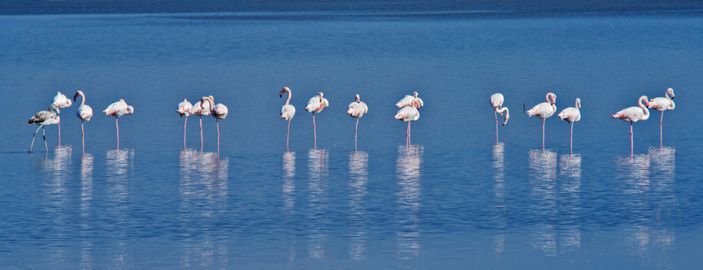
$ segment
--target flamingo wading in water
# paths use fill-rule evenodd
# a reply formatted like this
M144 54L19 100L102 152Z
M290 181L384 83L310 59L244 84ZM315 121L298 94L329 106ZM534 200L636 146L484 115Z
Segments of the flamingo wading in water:
M72 101L69 98L59 91L53 99L52 103L56 108L60 110L61 109L68 108L72 105ZM57 145L61 145L61 129L60 118L58 124L58 138Z
M529 117L535 116L542 119L542 150L545 146L545 131L546 119L552 116L557 111L556 102L557 97L553 92L548 92L545 97L546 101L538 104L529 110L526 111Z
M228 107L221 103L217 103L213 108L212 112L213 118L214 116L216 120L217 136L217 151L219 154L220 150L220 129L219 122L220 120L224 120L228 115Z
M581 102L580 98L576 98L574 107L568 107L562 110L558 115L559 118L569 123L570 125L570 153L574 154L573 153L573 128L574 122L580 121L581 117L580 109L581 107Z
M660 148L663 148L663 115L665 110L674 110L676 106L674 100L675 96L673 88L668 88L665 93L665 97L658 97L651 99L647 108L659 110L660 114L660 121L659 125L660 129Z
M191 114L192 108L193 110L193 105L186 99L183 100L183 101L178 104L177 111L180 117L184 118L183 135L183 146L185 150L187 147L186 141L187 139L187 126L188 118Z
M120 145L119 117L126 115L130 115L134 113L134 108L126 103L124 99L120 99L120 100L109 105L103 112L105 115L115 117L116 135L116 148L119 149Z
M202 152L204 147L203 132L203 124L202 117L210 115L212 108L214 104L214 97L212 96L201 97L201 99L193 105L191 113L199 117L200 133L200 147Z
M48 125L58 124L60 122L59 109L52 103L48 110L38 112L28 120L28 124L38 125L38 127L33 134L32 143L31 141L29 152L30 153L32 152L35 139L37 133L41 128L43 133L43 138L46 152L48 152L48 144L47 144L45 128Z
M621 110L616 113L612 115L612 118L619 119L630 123L630 143L631 157L634 156L633 133L633 124L639 121L644 121L650 118L650 113L647 107L649 105L649 101L647 96L641 96L638 100L638 106L634 106Z
M84 122L90 121L93 115L93 111L90 106L85 104L86 100L85 94L80 90L78 90L73 97L73 101L77 101L77 97L81 97L81 103L76 112L77 116L81 121L82 146L83 153L85 153L85 139Z
M411 122L419 120L420 114L419 109L424 106L424 101L419 97L419 93L415 90L412 95L407 95L402 99L395 104L399 109L394 117L395 119L400 121L407 122L406 137L406 146L410 146L411 142Z
M329 102L324 96L324 92L320 92L316 95L309 99L308 104L305 109L308 112L312 113L313 127L314 141L314 145L313 149L317 149L316 138L317 138L316 133L316 114L322 112L325 108L329 107Z
M500 93L496 93L490 96L490 102L493 108L496 126L495 125L496 133L496 143L498 143L498 125L499 127L498 114L505 118L504 119L503 126L506 126L508 122L510 117L509 110L507 107L503 107L504 100L504 96Z
M351 117L356 119L355 130L354 143L355 147L355 151L357 150L358 134L359 119L365 115L368 111L368 106L360 99L360 95L356 93L355 97L355 101L351 102L348 107L347 114Z
M281 108L280 114L280 118L288 122L287 128L286 139L286 151L289 151L289 144L290 132L291 120L294 118L296 111L295 107L290 103L292 96L292 90L286 86L281 89L279 93L279 97L283 98L283 95L287 93L287 97L284 104Z

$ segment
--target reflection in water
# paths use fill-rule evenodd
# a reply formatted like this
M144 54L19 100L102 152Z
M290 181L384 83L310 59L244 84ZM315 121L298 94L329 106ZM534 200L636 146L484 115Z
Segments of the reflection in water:
M396 163L397 181L399 188L397 193L398 215L397 219L400 223L401 231L397 233L397 238L398 246L397 255L399 259L410 259L419 256L421 250L419 226L419 213L421 205L420 194L421 196L421 166L424 149L422 145L412 145L408 146L400 146L398 152L398 158Z
M289 227L294 227L294 223L295 191L295 165L296 157L295 152L285 152L283 155L283 162L282 167L283 171L282 178L282 194L284 207L284 211L286 222ZM295 261L296 255L295 247L296 243L294 233L290 233L290 237L288 240L288 261L291 262Z
M67 230L70 223L70 217L66 214L70 211L69 202L69 189L67 186L67 179L69 179L69 173L71 169L71 159L72 149L70 145L58 146L55 149L54 159L44 159L42 162L43 169L47 174L46 180L43 184L49 203L47 207L44 211L47 218L51 220L53 224L49 231L50 237L57 239L65 239L70 232ZM56 253L50 255L54 261L63 261L68 256L67 252L68 248L64 245L52 249Z
M325 242L327 237L323 220L327 211L328 204L327 191L328 163L329 158L327 150L323 149L310 149L308 153L309 159L308 166L310 179L308 184L309 194L309 214L308 219L311 225L310 240L308 248L308 256L317 259L325 257L326 253Z
M90 154L83 154L81 161L81 173L80 177L81 183L80 216L81 224L81 236L83 240L81 244L81 269L93 269L92 254L92 243L88 240L92 238L88 233L91 229L90 223L92 219L91 214L90 215L93 190L93 163L94 157Z
M559 175L563 177L560 178L558 202L559 210L560 224L558 228L559 234L558 238L560 253L566 251L581 247L581 234L579 218L579 213L581 209L581 200L580 196L581 188L581 157L578 153L571 155L561 155L559 163L560 170Z
M361 151L350 152L349 161L349 171L350 179L349 183L350 195L350 221L351 235L349 253L350 260L364 260L366 257L366 213L364 203L367 193L368 171L368 153Z
M642 253L649 244L650 241L649 236L648 220L646 210L646 198L650 188L650 180L649 176L650 166L650 156L646 154L635 155L630 158L619 158L617 162L626 170L625 174L623 193L623 204L630 217L633 227L626 230L626 244L631 247L631 251L637 253Z
M530 175L531 197L536 200L536 204L531 211L535 211L532 216L539 218L540 222L535 229L533 240L533 246L548 255L552 256L556 255L557 250L556 228L552 221L557 217L556 204L556 179L557 157L557 153L547 150L529 150L529 159Z
M202 153L191 149L185 149L180 152L179 158L180 168L180 181L179 185L181 222L183 233L182 238L182 255L180 261L182 267L191 268L227 269L229 265L227 239L222 237L227 233L220 233L216 224L217 220L225 217L227 207L229 163L228 158L220 159L217 153L211 152Z
M673 244L675 237L673 230L667 228L669 224L663 224L673 220L672 214L672 210L676 209L676 200L674 188L674 184L676 168L676 149L671 147L664 147L660 148L650 148L649 153L653 167L653 177L652 190L654 194L652 197L656 199L652 202L655 214L657 229L653 232L655 244L661 247L669 247Z
M492 154L493 158L492 163L494 171L494 187L495 201L494 205L495 209L495 223L496 232L494 238L495 254L500 254L504 252L505 246L505 230L507 225L506 216L505 194L504 171L504 143L498 143L493 146Z
M126 258L127 248L125 239L129 237L126 229L129 222L128 214L129 194L128 186L129 172L133 166L134 154L134 150L126 149L113 149L106 152L106 172L108 188L107 195L107 211L110 217L111 221L108 226L111 226L111 231L116 232L118 240L114 243L118 246L111 248L114 258L111 264L117 268L123 269L127 267Z

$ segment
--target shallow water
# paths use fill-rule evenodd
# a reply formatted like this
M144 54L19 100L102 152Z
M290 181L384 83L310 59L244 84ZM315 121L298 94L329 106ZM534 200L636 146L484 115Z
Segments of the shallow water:
M690 269L701 263L699 252L703 238L703 186L700 182L701 132L695 102L701 99L703 48L703 16L687 15L481 18L391 17L309 19L151 15L0 16L3 33L0 42L0 86L7 101L0 137L1 182L0 201L0 262L8 268L265 268L269 269L388 268L560 268ZM71 94L80 87L97 113L120 96L135 107L135 114L120 120L122 150L114 150L114 120L98 114L86 126L86 154L80 148L80 126L73 107L62 112L62 146L56 146L56 126L47 129L51 152L26 153L34 128L23 124L35 112L45 108L58 89ZM206 152L199 152L197 118L189 119L189 149L182 149L182 120L175 113L176 104L185 97L194 100L209 93L230 107L230 116L222 123L222 152L217 156L213 119L205 119ZM630 158L627 124L608 118L611 113L634 104L640 95L661 96L668 86L677 90L677 111L665 113L664 148L658 145L658 113L635 126L635 155ZM575 125L574 155L568 153L568 124L548 119L546 150L540 150L540 121L523 116L522 106L541 102L547 89L557 92L559 109L572 105L576 96L583 100L583 120ZM395 100L417 88L425 102L421 119L413 125L412 147L405 147L405 126L393 119ZM298 114L292 123L291 152L285 152L285 123L277 118L282 101L276 94L283 84L292 87ZM495 143L494 122L487 98L495 91L502 91L513 114L509 125L500 129L500 143ZM308 98L323 89L332 106L318 116L318 150L312 150L311 118L303 109ZM358 92L371 108L360 124L359 151L353 151L354 122L343 113Z

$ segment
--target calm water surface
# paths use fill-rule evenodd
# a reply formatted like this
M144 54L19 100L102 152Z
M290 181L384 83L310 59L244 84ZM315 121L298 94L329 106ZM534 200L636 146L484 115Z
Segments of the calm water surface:
M257 16L234 14L199 16L177 15L0 16L0 89L6 102L0 124L0 262L5 268L96 269L114 268L307 269L469 268L609 269L692 269L703 263L703 185L701 181L701 115L696 111L703 83L703 17L696 14L681 15L562 17L347 17L299 15ZM80 122L74 117L75 107L62 111L63 146L56 146L56 126L47 129L51 152L26 154L34 128L24 124L33 113L44 108L58 89L70 93L82 88L96 113L121 96L134 106L136 113L121 120L122 149L114 150L114 120L98 114L86 125L87 152L80 151ZM197 121L190 119L188 149L182 149L181 122L174 109L184 97L194 100L209 93L230 107L230 116L222 123L222 153L216 154L214 121L205 118L206 152L197 151ZM609 114L635 103L639 95L661 96L668 86L677 89L677 109L665 115L664 147L658 147L658 113L635 126L635 155L630 158L627 124L609 119ZM523 115L521 106L541 103L547 90L556 91L560 110L581 97L583 120L576 125L574 155L568 153L568 124L549 118L547 125L547 150L539 149L540 122ZM405 147L405 126L393 119L395 100L417 88L425 101L421 119L413 126L413 145ZM283 84L291 87L298 114L292 124L291 152L285 152L285 123L277 118L282 101L276 94ZM488 96L495 91L502 91L514 115L496 143ZM318 116L318 150L312 150L311 117L302 110L308 98L323 89L332 106ZM360 124L359 152L353 146L353 121L343 113L358 92L371 108Z

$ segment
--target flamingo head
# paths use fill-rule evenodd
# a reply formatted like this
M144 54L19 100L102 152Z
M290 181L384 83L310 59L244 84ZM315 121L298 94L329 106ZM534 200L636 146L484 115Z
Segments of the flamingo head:
M666 96L667 96L671 99L673 100L675 97L674 89L672 88L668 88L666 91Z
M127 114L132 114L134 113L134 109L133 106L127 106L126 113Z
M79 90L74 94L73 99L74 102L78 100L76 99L80 96L82 96L85 94L81 91L83 90Z
M324 93L322 92L318 92L318 96L321 98L325 97L324 96Z
M581 109L581 102L580 98L576 98L575 104L576 108Z
M419 93L417 91L413 91L413 96L415 97L419 97Z
M552 105L555 105L556 103L557 95L552 92L548 92L546 95L546 98L548 102Z
M647 107L651 106L650 105L650 104L649 100L647 96L644 95L639 98L639 100Z
M284 86L279 92L279 97L281 97L286 93L290 93L290 88L286 86Z
M361 100L360 99L360 95L358 94L355 95L355 100L356 102L360 102Z

